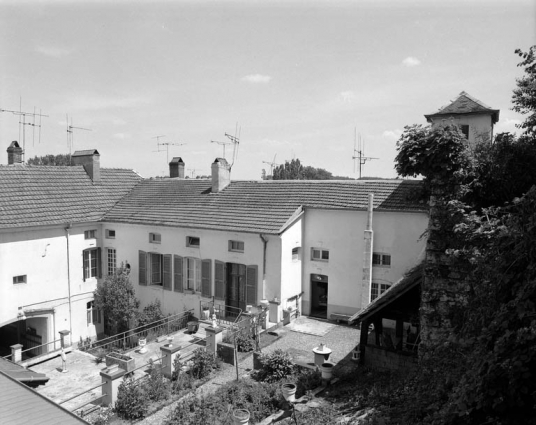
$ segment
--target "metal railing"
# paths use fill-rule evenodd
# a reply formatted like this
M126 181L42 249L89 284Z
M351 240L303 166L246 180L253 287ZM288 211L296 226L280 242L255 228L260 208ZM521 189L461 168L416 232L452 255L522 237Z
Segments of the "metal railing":
M218 325L223 326L230 326L236 323L240 318L242 314L242 309L239 308L217 303L213 301L207 302L200 302L200 306L201 318L210 321L214 313L216 316L216 320ZM208 311L208 318L203 318L203 311Z
M103 357L111 351L122 353L129 351L138 346L138 342L140 338L144 338L149 342L156 340L158 337L176 332L187 327L187 324L193 316L193 310L186 310L188 311L171 316L165 318L146 325L141 326L131 330L111 336L95 342L79 345L78 349L89 353L97 357Z
M62 346L56 348L55 344L52 348L53 349L45 348L49 345L59 343L61 344L61 339L51 341L40 345L32 346L21 351L21 362L30 359L35 359L40 357L60 350ZM5 359L9 359L13 356L10 354L2 357ZM22 345L24 349L24 344L22 344Z

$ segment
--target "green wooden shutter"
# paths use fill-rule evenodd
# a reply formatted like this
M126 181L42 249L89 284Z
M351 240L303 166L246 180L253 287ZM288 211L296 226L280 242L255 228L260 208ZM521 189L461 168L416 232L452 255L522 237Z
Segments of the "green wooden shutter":
M247 266L246 277L246 302L248 305L257 306L257 284L258 266L254 265L249 265L251 266Z
M201 268L202 290L202 297L212 297L212 292L211 288L212 284L211 274L212 262L209 258L209 260L202 260Z
M215 260L215 298L222 300L225 300L226 289L225 286L225 263L217 260Z
M140 250L139 253L139 285L143 285L146 286L147 284L147 256L146 252Z
M98 278L102 278L102 250L99 246L97 249L97 268Z
M183 258L179 256L175 255L173 256L174 264L174 291L179 292L183 292Z
M87 271L89 267L89 253L86 249L84 252L83 250L83 280L85 283L87 276Z
M172 256L169 254L165 254L167 255L163 255L163 288L166 290L172 290Z

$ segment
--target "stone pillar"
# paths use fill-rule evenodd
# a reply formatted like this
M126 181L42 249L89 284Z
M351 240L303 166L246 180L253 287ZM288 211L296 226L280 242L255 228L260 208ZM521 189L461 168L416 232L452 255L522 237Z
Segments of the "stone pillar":
M173 365L176 358L181 356L180 350L181 346L177 345L173 346L173 345L168 344L160 347L162 358L162 371L163 375L169 379L171 379L173 371Z
M12 351L11 357L11 361L15 363L17 363L21 361L22 359L22 351L23 345L21 344L16 344L11 346L11 353Z
M280 306L281 302L276 298L274 298L274 300L269 301L269 321L273 323L279 323L280 319Z
M210 326L205 329L207 337L206 338L206 351L213 355L217 355L217 349L218 343L222 342L223 332L222 334L223 328L220 327L214 328Z
M61 348L65 348L64 349L71 346L70 330L63 330L61 331L59 331L61 342Z
M264 328L264 330L268 329L269 325L269 318L268 311L264 311L262 312L264 313L259 316L260 320L260 324L263 330Z
M110 367L103 369L100 373L103 385L102 385L101 389L103 397L102 400L102 406L114 406L117 399L118 388L121 382L121 378L125 375L126 371L120 368L116 365L111 365Z

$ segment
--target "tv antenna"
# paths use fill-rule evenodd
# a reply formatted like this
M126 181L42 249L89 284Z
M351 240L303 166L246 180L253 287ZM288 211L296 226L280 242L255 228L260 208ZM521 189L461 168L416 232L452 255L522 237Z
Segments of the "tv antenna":
M199 169L188 169L188 171L191 175L192 180L193 179L196 171L199 171Z
M264 161L262 161L263 163L271 165L270 166L270 175L273 176L273 170L276 166L280 165L275 162L276 156L278 154L275 154L272 162Z
M25 151L25 130L26 126L31 126L33 130L32 133L32 146L34 146L35 140L35 127L39 128L38 136L39 138L39 144L41 139L41 118L49 116L41 113L41 109L37 114L34 106L34 112L22 112L22 100L20 99L19 111L12 110L0 109L0 112L7 112L11 113L16 116L19 116L19 142L21 139L21 132L22 134L22 146L23 144L22 157L24 163ZM27 122L26 116L30 118L32 122ZM36 117L39 117L39 122L40 123L36 124Z
M161 143L159 142L159 138L164 137L166 136L154 136L156 137L152 137L157 139L157 151L153 151L156 152L161 152L160 147L161 146L166 146L167 162L168 164L169 162L169 146L181 146L187 144L185 143L179 143L165 142Z
M220 145L223 146L223 158L225 158L225 149L226 145L230 145L232 143L230 142L222 141L224 142L217 141L213 141L212 139L211 143L215 143Z
M230 165L231 169L234 164L235 161L238 156L238 149L240 141L240 139L241 127L238 126L238 122L237 121L235 128L235 135L233 136L225 132L225 136L230 140L233 145L233 153L232 162Z
M354 129L354 147L352 159L354 160L354 174L355 172L355 160L358 159L359 169L359 180L362 176L362 166L364 166L367 161L371 160L380 159L373 157L366 157L364 153L365 147L365 141L361 139L361 135L359 134L358 138L357 138L356 129ZM356 147L356 137L357 139L357 148Z
M92 131L91 129L79 127L72 126L73 122L72 117L71 118L71 122L69 125L69 118L67 114L66 113L66 118L67 126L66 130L67 134L67 142L69 150L69 155L71 156L72 149L74 145L74 131L72 130L77 130Z

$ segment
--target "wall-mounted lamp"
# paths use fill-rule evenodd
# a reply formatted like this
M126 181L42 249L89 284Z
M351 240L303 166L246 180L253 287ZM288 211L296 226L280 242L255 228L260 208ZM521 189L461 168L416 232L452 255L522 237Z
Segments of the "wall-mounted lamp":
M17 315L17 319L20 320L26 320L26 317L24 311L22 307L19 307L19 310Z

